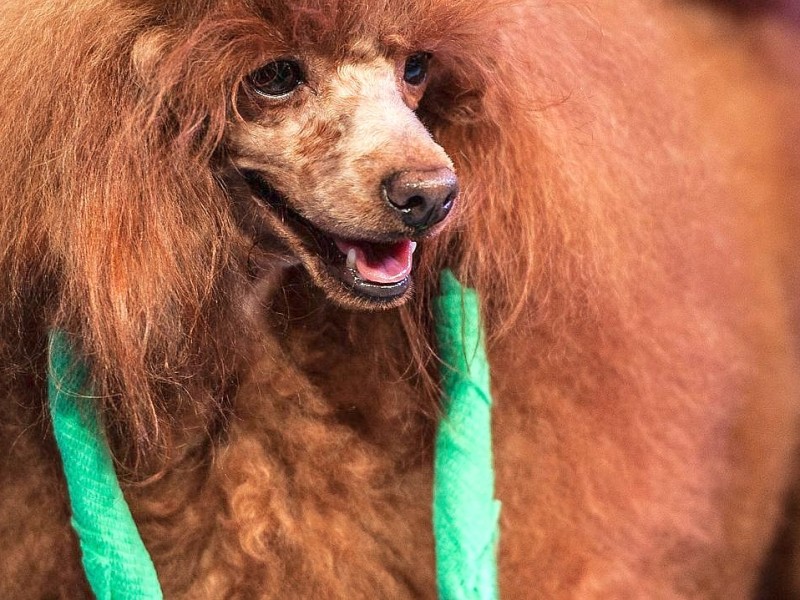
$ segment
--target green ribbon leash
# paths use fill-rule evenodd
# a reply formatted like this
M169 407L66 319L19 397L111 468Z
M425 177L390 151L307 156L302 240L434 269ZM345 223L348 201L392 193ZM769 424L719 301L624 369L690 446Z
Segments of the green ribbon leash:
M491 405L488 364L483 343L477 292L462 287L450 271L442 272L440 296L437 300L437 334L443 363L442 382L445 393L445 413L437 434L434 470L433 515L439 595L445 600L495 600L498 596L496 558L500 504L494 498L490 417ZM120 487L105 437L90 398L87 367L76 358L65 333L53 330L49 337L48 394L55 438L60 451L72 509L72 525L78 536L86 576L98 600L155 600L163 597L153 563L142 541Z
M79 539L84 569L91 588L98 600L155 600L163 597L152 561L142 541L120 487L108 446L99 424L93 404L86 395L88 390L86 366L76 359L66 335L58 330L49 335L49 360L48 395L55 439L60 451L72 509L72 525Z
M437 299L436 329L440 354L443 362L442 383L445 395L444 416L439 426L435 451L433 505L433 522L436 547L438 589L440 597L446 600L490 600L498 598L496 555L499 532L500 502L494 499L494 478L491 437L491 399L488 361L485 352L478 297L475 290L462 287L450 270L442 272L440 295Z

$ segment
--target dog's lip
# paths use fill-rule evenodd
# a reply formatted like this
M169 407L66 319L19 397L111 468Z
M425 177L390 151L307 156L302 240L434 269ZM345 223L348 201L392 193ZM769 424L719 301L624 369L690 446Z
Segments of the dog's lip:
M289 206L285 198L256 171L243 172L244 177L260 204L279 212L282 221L324 267L328 275L343 283L345 288L363 300L382 302L398 300L410 289L412 281L413 254L417 244L409 238L403 237L389 241L379 241L341 236L321 228ZM303 263L308 262L308 257L298 256ZM319 269L311 269L312 274L319 273Z

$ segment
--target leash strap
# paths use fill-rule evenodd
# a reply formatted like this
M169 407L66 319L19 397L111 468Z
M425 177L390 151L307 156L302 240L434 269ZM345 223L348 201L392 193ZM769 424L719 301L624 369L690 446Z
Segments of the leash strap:
M436 544L437 578L440 597L446 600L493 600L498 598L496 555L499 532L500 502L494 499L494 478L491 436L491 398L488 362L485 351L478 296L474 289L462 287L451 271L447 270L441 274L441 292L437 299L436 330L443 366L441 375L444 394L444 415L438 430L435 452L433 504L433 521Z
M443 364L444 415L437 434L434 469L433 516L439 595L446 600L495 600L498 596L496 557L500 503L494 499L491 435L491 401L488 364L483 343L477 292L461 286L450 271L441 273L441 295L437 300L437 336ZM57 330L49 335L48 396L55 438L60 451L72 509L72 525L78 536L86 575L97 600L159 600L163 597L153 563L142 541L120 487L109 449L89 395L87 367L77 359L65 333Z
M152 561L142 541L120 487L107 443L98 422L96 412L87 391L87 369L75 356L66 335L60 331L52 331L49 337L48 397L55 438L60 451L72 510L71 522L80 542L83 566L91 588L98 600L159 600L163 597Z

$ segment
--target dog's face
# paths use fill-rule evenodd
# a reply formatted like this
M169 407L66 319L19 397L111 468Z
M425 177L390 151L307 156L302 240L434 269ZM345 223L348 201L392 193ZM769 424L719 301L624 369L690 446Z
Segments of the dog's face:
M431 55L425 51L389 53L362 43L336 58L312 54L276 56L265 61L244 79L225 138L226 159L232 172L227 177L241 222L259 245L268 246L278 240L283 249L301 262L316 284L333 300L348 307L370 308L395 306L407 299L412 287L413 256L418 241L441 229L458 196L458 185L451 161L414 113L425 91Z

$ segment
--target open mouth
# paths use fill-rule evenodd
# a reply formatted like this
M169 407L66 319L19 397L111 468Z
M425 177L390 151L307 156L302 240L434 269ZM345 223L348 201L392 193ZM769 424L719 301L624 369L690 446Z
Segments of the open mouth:
M345 257L344 269L340 272L342 279L359 293L378 298L393 298L402 295L409 287L413 261L413 253L417 245L416 242L406 239L390 244L381 244L346 240L339 238L332 238L335 244Z
M280 230L276 233L293 247L298 240L303 246L298 256L313 277L327 289L330 285L328 278L337 282L347 292L371 303L392 303L404 297L411 287L413 262L413 256L417 243L407 238L384 242L345 238L320 228L288 206L284 197L256 172L249 171L244 173L245 179L258 200L280 216Z

